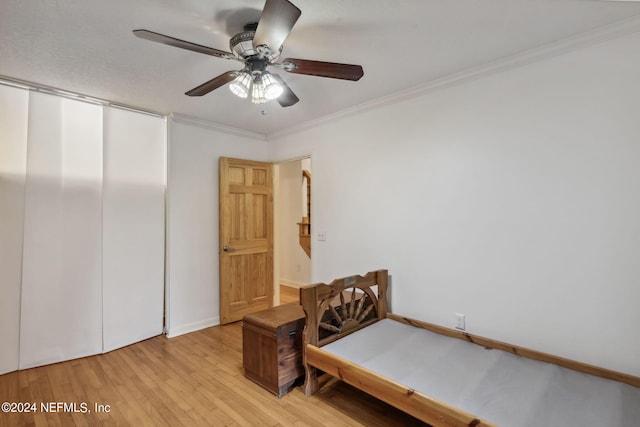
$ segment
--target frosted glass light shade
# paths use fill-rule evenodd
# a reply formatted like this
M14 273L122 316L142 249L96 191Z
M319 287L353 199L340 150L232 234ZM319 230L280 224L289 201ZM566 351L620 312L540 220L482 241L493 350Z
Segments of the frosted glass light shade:
M259 78L255 78L257 79L253 82L251 94L252 94L251 102L255 104L262 104L267 102L269 100L265 96L265 87L263 82Z
M280 85L272 75L268 73L264 73L262 76L262 83L264 86L264 97L268 100L272 100L277 98L283 93L283 89Z
M248 96L251 84L251 76L248 72L244 71L239 74L231 83L229 87L232 93L237 96L242 98L246 98Z

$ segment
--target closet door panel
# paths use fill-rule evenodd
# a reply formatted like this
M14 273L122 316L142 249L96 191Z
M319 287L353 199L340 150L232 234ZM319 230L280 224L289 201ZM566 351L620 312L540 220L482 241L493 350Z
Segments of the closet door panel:
M24 208L24 190L26 171L28 91L23 89L0 85L0 344L0 374L19 369L20 295L22 267Z
M164 118L112 108L104 108L104 174L103 215L103 266L104 352L109 351L162 333L164 305L164 207L166 155L166 123Z
M39 93L30 92L25 198L20 349L20 369L101 353L102 347L102 108L95 105Z

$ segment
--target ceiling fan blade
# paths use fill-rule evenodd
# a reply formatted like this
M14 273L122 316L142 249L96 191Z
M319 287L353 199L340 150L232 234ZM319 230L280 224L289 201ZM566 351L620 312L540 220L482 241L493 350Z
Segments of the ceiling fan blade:
M189 96L202 96L209 93L214 90L230 82L237 76L238 72L236 71L229 71L218 76L187 92L185 94Z
M272 73L271 74L274 78L283 89L283 93L277 98L278 103L283 107L288 107L294 105L300 100L280 76L276 74Z
M363 68L359 65L346 64L298 59L287 58L282 63L283 69L291 73L317 76L356 81L360 79L364 74Z
M151 41L184 49L217 57L227 59L237 59L232 53L223 51L205 46L200 45L168 36L143 29L133 30L134 35L140 38Z
M301 14L301 10L287 0L266 0L266 3L257 26L253 40L253 47L264 45L268 46L271 52L277 52L281 47Z

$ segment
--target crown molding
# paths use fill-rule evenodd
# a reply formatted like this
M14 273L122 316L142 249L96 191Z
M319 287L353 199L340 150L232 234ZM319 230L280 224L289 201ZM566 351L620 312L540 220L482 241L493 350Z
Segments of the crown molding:
M259 133L220 124L201 119L195 118L190 116L174 113L170 114L170 118L175 122L191 125L212 130L231 135L266 141L267 139L266 135Z
M535 48L502 58L483 65L463 70L390 95L382 97L309 121L291 127L267 134L265 138L269 141L282 137L300 133L340 119L414 98L422 96L428 93L448 87L471 81L493 74L516 68L591 46L631 34L640 32L640 14L626 19Z

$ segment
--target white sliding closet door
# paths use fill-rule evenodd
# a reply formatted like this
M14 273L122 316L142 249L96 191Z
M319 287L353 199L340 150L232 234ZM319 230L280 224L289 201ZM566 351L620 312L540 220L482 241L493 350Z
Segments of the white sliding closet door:
M103 270L104 352L109 351L162 333L164 305L164 235L165 229L164 214L166 147L166 123L164 118L112 108L104 107L104 137Z
M90 104L34 92L30 92L24 224L24 238L20 348L20 365L22 369L102 352L102 107Z
M30 93L26 90L0 85L0 344L0 375L18 369L19 362L20 300L23 240L24 189L26 169L28 97Z

